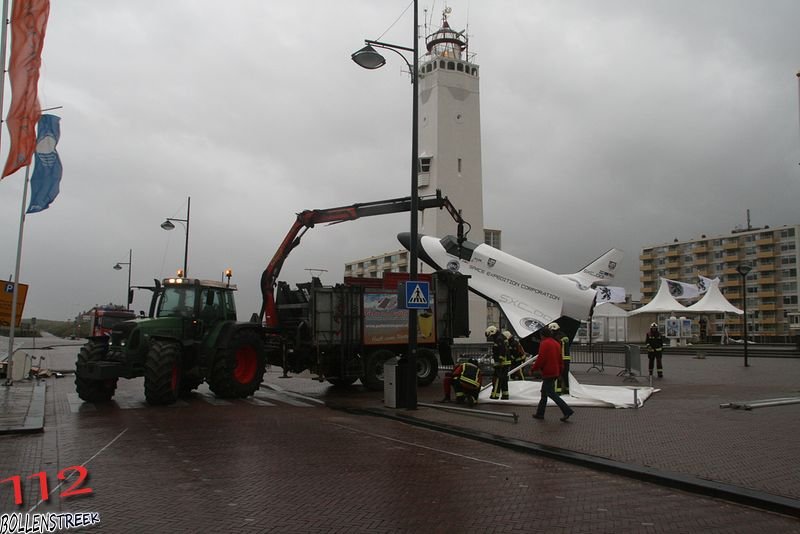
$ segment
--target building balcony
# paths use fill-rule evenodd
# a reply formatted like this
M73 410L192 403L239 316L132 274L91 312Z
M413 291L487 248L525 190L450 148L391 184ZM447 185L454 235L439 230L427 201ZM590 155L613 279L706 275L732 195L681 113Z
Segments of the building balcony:
M758 259L766 259L771 258L775 256L775 252L773 251L758 251L756 255L757 260Z
M707 243L701 243L703 244L698 243L693 246L692 251L695 253L705 253L709 251L709 248Z
M764 298L775 298L777 297L777 293L775 290L771 289L769 290L760 290L758 293L758 297L763 299Z
M678 269L681 267L681 263L678 261L671 261L666 264L667 269Z
M741 247L740 246L737 240L733 242L727 242L723 244L722 249L728 251L733 250L737 250Z
M672 257L676 257L680 255L680 252L677 247L675 248L671 248L667 251L666 256L668 258Z
M655 254L651 251L640 254L639 259L642 261L646 261L655 259Z
M775 242L774 236L770 236L770 237L758 239L755 241L756 245L760 246L773 245Z
M775 311L777 308L777 304L773 303L767 304L763 303L759 303L756 308L760 311Z
M776 279L774 275L763 276L763 275L758 278L758 280L759 284L764 285L770 284L774 284L776 283Z
M697 257L696 259L695 257L693 264L696 266L703 266L708 265L709 261L707 257Z

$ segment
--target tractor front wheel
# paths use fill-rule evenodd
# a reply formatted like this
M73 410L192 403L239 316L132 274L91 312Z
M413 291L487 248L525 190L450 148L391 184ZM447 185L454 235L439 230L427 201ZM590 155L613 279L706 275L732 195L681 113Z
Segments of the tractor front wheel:
M253 395L258 389L262 381L266 368L266 359L264 342L257 333L249 330L242 330L235 333L227 348L219 352L208 381L210 389L220 398L243 398Z
M151 344L146 360L145 369L145 393L146 401L152 405L166 405L174 403L178 398L180 392L181 366L181 345L177 342L154 340Z
M75 378L76 390L78 395L83 401L90 402L107 402L113 397L117 386L118 378L112 378L99 380L83 378L80 370L83 365L90 362L102 360L108 351L108 344L90 340L80 350L77 359L77 364Z

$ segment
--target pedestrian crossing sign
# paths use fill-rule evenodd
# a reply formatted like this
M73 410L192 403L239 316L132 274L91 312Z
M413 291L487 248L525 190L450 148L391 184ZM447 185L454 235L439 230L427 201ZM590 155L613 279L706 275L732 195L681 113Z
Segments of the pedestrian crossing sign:
M429 283L426 281L408 281L404 283L404 304L406 309L430 309L430 292Z

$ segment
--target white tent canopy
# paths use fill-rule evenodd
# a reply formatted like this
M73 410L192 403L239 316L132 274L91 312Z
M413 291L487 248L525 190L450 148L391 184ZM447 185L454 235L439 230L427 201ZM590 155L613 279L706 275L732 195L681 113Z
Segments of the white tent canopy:
M745 313L731 304L722 294L719 288L719 279L714 279L703 297L696 303L686 308L686 311L690 313L731 313L741 315Z
M670 293L667 281L662 278L659 289L653 300L644 306L628 313L631 316L648 313L654 314L667 313L683 313L687 311L687 308L678 302Z

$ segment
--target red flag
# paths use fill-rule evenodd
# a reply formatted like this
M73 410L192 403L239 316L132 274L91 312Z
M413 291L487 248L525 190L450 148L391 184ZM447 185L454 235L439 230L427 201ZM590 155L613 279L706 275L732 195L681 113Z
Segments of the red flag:
M12 96L7 122L11 142L7 161L1 177L8 176L24 166L29 165L36 146L36 133L35 128L41 113L37 92L42 52L50 5L48 0L14 0L10 23L12 34L9 74Z

